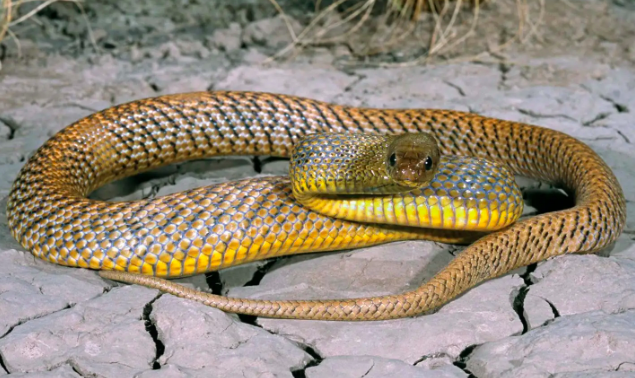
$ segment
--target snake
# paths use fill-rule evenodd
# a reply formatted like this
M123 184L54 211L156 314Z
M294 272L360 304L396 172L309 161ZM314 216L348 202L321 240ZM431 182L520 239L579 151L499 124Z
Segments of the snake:
M31 155L15 179L7 201L7 220L14 239L35 256L55 264L94 269L105 279L150 287L232 313L274 318L357 321L414 317L434 311L479 283L555 256L577 253L594 253L613 245L626 223L626 202L621 186L611 169L588 145L567 134L544 127L482 116L474 113L439 109L396 109L353 107L284 94L240 91L209 91L171 94L119 104L87 116L60 130ZM318 300L257 300L216 295L179 285L169 279L212 271L252 261L291 254L355 248L407 239L423 239L467 245L446 266L417 288L401 293L373 297ZM293 157L288 176L254 177L137 201L101 201L88 198L90 192L111 181L168 164L225 155ZM508 174L529 177L562 188L574 201L573 207L516 219L522 206ZM360 194L359 180L371 193ZM382 219L363 223L370 214Z

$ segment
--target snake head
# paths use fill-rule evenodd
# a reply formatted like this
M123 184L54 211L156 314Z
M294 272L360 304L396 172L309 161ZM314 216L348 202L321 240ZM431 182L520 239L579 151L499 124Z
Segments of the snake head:
M396 136L389 145L387 150L386 161L387 173L395 183L408 188L419 188L429 183L433 178L436 172L440 158L440 151L437 143L432 135L425 133L410 133Z

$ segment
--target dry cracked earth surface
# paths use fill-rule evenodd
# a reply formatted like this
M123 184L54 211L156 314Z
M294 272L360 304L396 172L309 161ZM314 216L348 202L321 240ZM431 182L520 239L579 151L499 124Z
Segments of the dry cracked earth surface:
M21 166L39 145L64 126L95 111L133 99L177 92L218 89L272 91L357 106L450 108L554 128L570 134L589 144L612 167L625 191L628 204L627 228L614 247L598 255L577 255L554 258L482 284L432 314L409 319L362 323L278 320L235 316L149 289L104 281L91 271L58 267L35 259L12 239L3 217L0 226L0 376L33 377L447 377L635 377L635 58L633 2L582 1L577 20L564 25L548 18L535 45L514 50L512 63L451 63L425 67L407 65L383 67L339 64L350 57L350 49L340 45L307 50L291 61L259 64L267 55L289 42L287 29L268 2L238 1L234 7L204 2L102 2L86 6L98 52L88 40L86 26L70 4L57 4L38 16L38 24L29 23L17 29L21 50L9 39L0 47L0 196L5 198ZM294 298L299 299L353 297L398 293L418 286L451 260L461 248L429 242L412 241L356 250L265 261L179 281L220 294L253 298ZM151 197L239 178L286 174L287 161L226 158L180 164L108 185L91 195L98 200L129 200ZM528 214L553 209L567 200L543 185L518 178L528 198Z

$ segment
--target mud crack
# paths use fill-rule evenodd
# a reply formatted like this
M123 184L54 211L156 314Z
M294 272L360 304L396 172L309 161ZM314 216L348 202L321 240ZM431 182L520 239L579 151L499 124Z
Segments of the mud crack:
M79 376L83 378L86 377L92 376L94 375L89 372L84 372L83 370L75 360L71 358L71 359L67 361L68 366ZM57 367L63 366L63 364L62 364Z
M465 97L466 95L463 89L458 85L448 80L444 80L443 82L447 85L453 88L458 92L460 96Z
M6 374L9 374L9 372L4 362L2 354L0 354L0 368L6 372Z
M69 304L65 306L56 310L43 314L24 319L21 319L16 323L10 327L9 328L3 335L0 335L0 339L1 339L7 336L17 327L26 323L30 321L35 320L63 311L67 310L75 306L75 304Z
M152 319L151 314L153 310L153 303L163 295L160 294L144 306L142 318L145 324L145 328L151 337L155 345L156 352L155 357L152 362L152 370L158 370L162 368L159 361L165 350L165 346L163 342L159 339L158 335L158 331L156 325Z
M627 371L632 370L632 366L635 366L635 362L631 361L627 361L620 363L616 369L613 371ZM621 370L624 365L626 365L624 370Z
M368 375L373 369L375 365L374 360L373 362L372 360L371 365L369 368L360 378L364 378L364 377L368 376Z
M305 374L306 369L317 366L322 362L324 358L320 355L310 346L298 343L301 348L314 359L311 361L301 369L291 371L292 376L295 378L306 378L306 372ZM366 374L373 368L371 368Z
M559 312L554 304L550 301L546 299L544 299L545 301L550 307L552 311L554 318L555 319L560 317L560 316Z
M18 123L11 119L6 117L0 116L0 122L6 126L9 130L9 135L7 136L7 140L11 140L14 139L16 131L20 129L20 125Z
M626 143L631 144L631 142L629 138L621 131L620 130L616 130L617 134L621 136L624 140Z
M206 282L209 288L211 293L217 295L222 295L223 289L223 284L218 271L215 271L205 274Z
M458 359L452 364L457 367L467 374L469 378L478 378L471 372L467 369L467 360L468 362L470 356L473 351L478 345L471 345L466 348L460 353Z
M591 127L593 127L596 122L603 120L607 118L612 114L607 112L604 112L597 114L595 117L587 121L582 122L582 126Z
M518 292L513 301L512 306L522 324L523 329L521 334L525 334L528 331L529 327L524 308L524 302L527 294L529 290L528 286L524 286L518 290Z
M615 109L618 113L629 113L629 109L626 105L619 103L613 99L607 96L600 96L602 99L612 104Z
M522 114L525 115L535 118L540 119L547 119L560 118L567 119L572 121L577 122L577 120L565 114L544 114L533 111L528 109L518 108L517 111Z
M450 357L447 353L443 352L437 352L439 353L428 354L423 356L413 363L413 366L416 366L421 363L429 359L436 358Z
M355 77L355 80L344 88L343 92L350 92L362 81L367 78L367 75L358 73L356 72L344 72L351 76Z
M538 264L532 264L527 267L525 272L520 277L524 280L524 285L519 289L512 302L512 306L514 311L516 312L523 327L521 334L526 334L529 330L529 323L525 312L524 305L525 299L529 291L529 287L534 284L531 280L530 276L535 270Z

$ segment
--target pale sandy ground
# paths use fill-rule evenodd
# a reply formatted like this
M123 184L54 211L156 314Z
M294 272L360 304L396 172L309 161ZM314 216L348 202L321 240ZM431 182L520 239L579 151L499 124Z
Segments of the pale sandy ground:
M515 64L461 63L434 67L344 68L338 63L350 53L342 46L313 50L291 62L264 67L257 64L267 53L289 41L280 19L270 19L266 4L244 1L236 14L220 6L208 21L196 16L211 11L198 3L172 8L136 3L131 16L107 2L109 24L91 15L102 51L96 54L77 36L84 32L81 22L71 21L64 6L41 16L45 26L22 30L22 58L10 41L0 51L0 197L5 197L24 160L52 134L68 124L95 111L133 99L166 93L213 89L258 90L300 95L345 104L384 107L436 107L457 109L550 127L574 135L594 148L616 172L628 200L628 225L615 247L601 255L559 257L481 285L429 316L384 322L346 323L241 318L145 288L113 285L89 271L59 267L35 260L12 240L3 218L0 228L0 375L39 377L493 377L635 377L635 169L635 51L633 2L584 1L576 22L567 17L548 23L540 41L514 53ZM452 259L458 248L429 242L402 242L353 251L262 262L185 281L218 293L255 298L316 298L353 297L401 292L419 285ZM267 162L257 174L250 159L236 158L183 164L111 185L92 195L96 198L129 199L161 195L216 182L267 174L286 174L286 161ZM236 17L237 24L217 21L228 14ZM533 183L523 182L524 188L537 188Z

